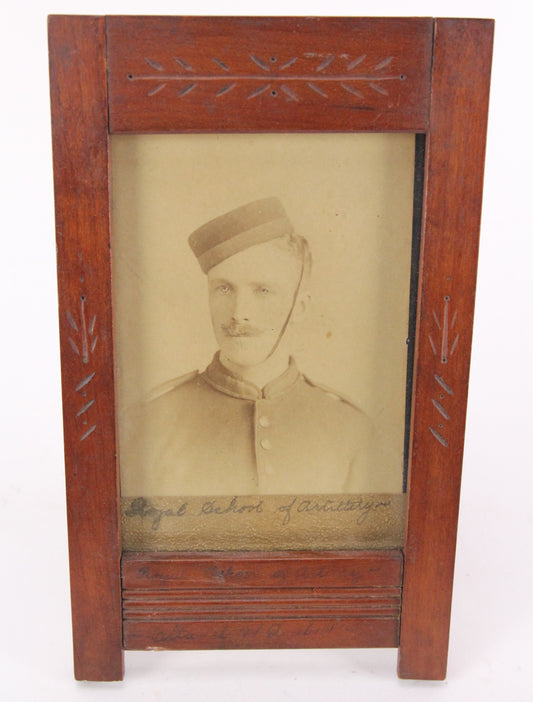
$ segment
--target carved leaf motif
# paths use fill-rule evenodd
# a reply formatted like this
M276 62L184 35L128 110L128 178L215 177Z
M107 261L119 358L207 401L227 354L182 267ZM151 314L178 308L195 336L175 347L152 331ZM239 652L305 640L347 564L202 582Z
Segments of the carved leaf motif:
M335 56L330 56L317 67L315 71L320 72L324 70L335 60Z
M193 72L193 69L189 63L178 57L174 57L174 61L184 68L185 68L185 70L189 72Z
M151 97L152 96L156 94L165 88L167 84L165 83L161 83L157 85L153 89L148 92L147 95Z
M229 68L225 63L218 59L214 57L213 56L212 61L215 63L224 70L224 71L229 72L230 69Z
M164 71L163 67L160 63L149 58L145 58L146 63L147 63L153 68L159 71Z
M437 357L440 364L446 366L456 350L459 339L459 334L453 334L457 315L455 311L450 321L450 296L446 295L443 299L444 304L441 317L434 308L432 314L436 329L435 334L429 334L428 338L433 354ZM434 373L438 398L434 397L430 400L437 413L436 417L439 422L437 426L430 426L429 430L436 440L445 448L449 448L449 441L445 435L445 422L449 422L451 418L450 411L444 403L455 395L451 386L441 373ZM450 340L453 336L453 340L450 347Z
M294 57L285 63L280 67L280 71L288 68L295 63L298 59L298 57Z
M250 57L254 63L265 71L268 72L270 71L270 66L269 68L268 64L258 57L254 55L250 54Z
M224 86L216 93L216 97L222 96L234 88L236 84L232 82L232 84Z
M394 57L388 57L377 65L376 64L375 70L378 71L382 69L388 65L392 62Z
M363 62L367 55L363 55L357 58L348 65L347 70L350 71L361 63Z
M358 72L354 70L367 59L367 54L362 54L352 59L347 53L329 54L308 52L301 56L294 56L289 59L279 59L275 55L267 54L268 58L250 53L245 56L253 65L252 69L240 73L231 70L231 66L216 56L211 56L211 61L220 71L197 73L183 57L172 58L186 72L166 73L161 62L147 57L143 60L158 72L150 75L126 74L129 81L147 81L150 86L146 95L153 98L173 82L178 84L177 97L181 98L191 93L200 83L215 84L214 97L219 98L225 96L239 83L246 85L249 90L247 98L251 99L263 94L274 99L281 93L288 101L299 102L302 97L297 87L307 88L324 99L329 99L330 93L326 88L337 85L344 91L361 100L367 99L375 101L380 96L387 97L390 91L385 86L393 82L406 80L405 74L389 74L385 71L394 61L394 56L389 56L381 60L370 71ZM298 62L299 74L288 70ZM272 84L279 84L279 89L268 90ZM184 86L179 84L183 81L188 81Z
M74 393L79 393L82 403L74 416L81 421L81 429L80 442L85 441L96 430L97 424L89 422L89 411L95 403L95 398L87 399L91 389L91 383L97 371L87 372L98 342L98 336L96 332L96 318L95 314L88 322L86 308L86 297L82 294L78 322L70 311L66 312L68 324L76 334L68 337L69 344L76 356L81 362L82 376L74 388Z

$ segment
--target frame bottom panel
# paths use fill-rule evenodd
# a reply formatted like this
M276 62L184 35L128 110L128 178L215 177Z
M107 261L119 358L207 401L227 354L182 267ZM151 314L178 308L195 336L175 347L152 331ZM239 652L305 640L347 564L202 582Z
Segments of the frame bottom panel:
M124 649L132 650L185 650L208 649L398 647L401 604L402 552L391 551L244 553L124 553L122 564L122 581Z
M196 650L219 649L330 648L366 648L397 647L399 640L399 619L347 619L338 621L331 619L293 620L274 620L177 622L148 622L124 621L124 649L129 650Z

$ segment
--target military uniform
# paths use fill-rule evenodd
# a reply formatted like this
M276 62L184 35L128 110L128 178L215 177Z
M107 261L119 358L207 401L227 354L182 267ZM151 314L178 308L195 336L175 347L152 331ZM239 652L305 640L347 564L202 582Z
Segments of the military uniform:
M219 362L218 353L204 373L194 372L178 380L159 396L138 408L136 420L130 424L132 431L124 459L127 469L123 474L123 495L201 495L294 494L356 492L368 489L368 451L371 424L365 414L340 396L314 384L299 372L293 359L284 373L270 382L261 390L251 383L233 375Z

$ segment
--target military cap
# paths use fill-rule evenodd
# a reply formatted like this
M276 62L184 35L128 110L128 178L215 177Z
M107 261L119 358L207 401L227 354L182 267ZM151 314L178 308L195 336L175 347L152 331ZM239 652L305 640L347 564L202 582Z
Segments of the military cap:
M293 233L294 229L279 199L275 197L271 197L251 202L213 219L197 229L188 237L189 244L197 258L204 273L231 256L254 245L263 243Z

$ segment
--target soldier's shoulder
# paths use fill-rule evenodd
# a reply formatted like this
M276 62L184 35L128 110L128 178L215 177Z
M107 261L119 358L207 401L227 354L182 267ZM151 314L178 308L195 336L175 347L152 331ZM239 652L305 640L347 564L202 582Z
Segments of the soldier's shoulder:
M317 395L324 400L333 404L337 404L342 407L350 408L358 413L362 413L362 411L357 405L353 403L351 399L339 392L323 384L314 381L304 375L303 377L304 381L308 387L314 389Z
M196 382L199 375L198 369L177 377L169 380L152 389L145 398L145 403L152 403L163 398L168 397L181 389L185 389Z
M337 417L337 420L347 422L350 424L366 425L370 428L372 424L371 420L365 412L347 396L323 384L315 382L304 375L303 378L306 386L311 392L315 402L320 408L327 408L327 413L332 419Z

